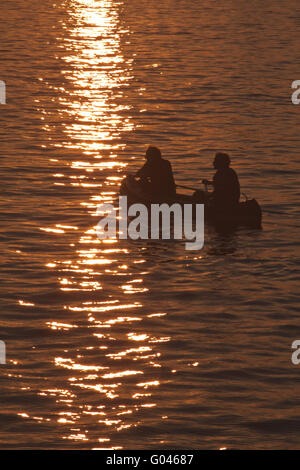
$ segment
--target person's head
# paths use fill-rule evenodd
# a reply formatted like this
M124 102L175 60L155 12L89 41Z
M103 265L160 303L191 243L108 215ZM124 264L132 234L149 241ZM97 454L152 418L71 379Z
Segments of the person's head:
M230 165L230 158L228 154L220 152L217 152L214 159L213 165L215 169L224 169L229 167Z
M149 160L157 160L161 158L162 157L161 154L160 150L156 147L152 146L149 146L146 152L146 159Z

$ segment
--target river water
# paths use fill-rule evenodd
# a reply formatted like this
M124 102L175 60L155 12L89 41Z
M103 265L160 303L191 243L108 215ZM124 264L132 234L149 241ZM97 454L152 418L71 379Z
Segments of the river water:
M0 107L1 243L1 283L2 287L0 339L6 342L6 365L1 365L0 448L142 449L300 448L300 422L299 367L291 362L291 343L300 337L299 300L299 171L300 136L298 127L300 107L291 104L291 81L300 79L299 64L300 6L298 0L271 1L125 0L5 0L0 7L1 54L0 79L6 82L7 104ZM213 154L220 149L230 153L244 192L260 201L264 209L262 230L240 229L225 236L206 226L203 250L187 251L183 242L98 240L95 229L97 204L114 200L123 176L140 168L147 144L157 145L172 163L177 183L200 187L201 178L211 178Z

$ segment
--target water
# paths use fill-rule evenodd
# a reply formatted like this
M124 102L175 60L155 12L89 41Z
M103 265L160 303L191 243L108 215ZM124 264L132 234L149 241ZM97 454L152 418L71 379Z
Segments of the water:
M1 3L1 78L7 84L7 104L0 109L1 183L2 298L0 339L6 342L7 364L1 366L0 448L149 449L300 448L299 368L291 363L291 343L300 336L299 303L299 137L298 127L300 108L291 104L291 82L299 78L300 7L297 0L264 2L168 0L111 1L81 0L60 1L10 0ZM99 242L95 232L97 203L111 202L126 171L134 171L142 164L145 147L149 143L158 145L172 163L177 182L197 187L201 178L212 177L211 161L216 150L230 151L244 191L257 198L266 210L280 211L283 215L264 212L263 231L242 229L224 236L207 226L203 251L185 251L183 242Z

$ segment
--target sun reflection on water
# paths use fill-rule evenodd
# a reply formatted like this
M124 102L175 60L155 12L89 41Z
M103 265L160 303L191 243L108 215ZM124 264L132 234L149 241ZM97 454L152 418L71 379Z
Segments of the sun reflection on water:
M77 26L70 33L74 52L64 58L68 68L63 72L66 78L73 84L71 100L68 96L62 98L62 102L68 115L70 123L65 125L65 133L71 137L71 148L79 148L83 154L102 158L101 151L106 151L110 158L117 158L116 151L123 147L118 142L121 131L131 131L134 127L127 113L126 118L120 112L130 109L129 105L124 106L115 102L116 94L122 95L123 89L132 78L130 61L125 61L120 48L120 35L128 32L120 30L118 13L112 1L103 2L78 0L73 3L75 7L74 15ZM92 164L93 168L107 167L111 168L121 166L120 162L107 161ZM73 162L74 167L88 164L88 162Z
M90 223L84 228L78 223L64 221L51 226L40 228L50 237L63 237L69 241L69 251L48 259L46 267L56 273L62 305L61 315L48 321L47 325L58 343L53 361L59 377L60 387L40 390L40 395L54 399L59 406L59 412L55 418L57 425L62 426L63 439L86 442L91 439L90 424L95 430L93 440L108 445L110 449L122 448L112 438L113 433L119 434L140 425L142 411L155 407L152 390L160 385L156 372L160 367L157 344L168 341L169 337L157 337L146 330L142 325L152 317L166 315L158 313L145 315L142 296L149 291L144 282L148 271L142 268L145 262L141 252L133 253L131 247L114 239L101 241L97 238L95 227L96 206L101 202L113 202L127 163L118 158L118 152L123 149L122 134L134 130L130 114L130 106L123 104L121 99L132 78L131 60L125 60L121 52L120 37L129 32L120 28L117 4L113 1L73 0L70 13L74 26L68 33L67 53L63 54L65 87L60 89L59 104L64 142L52 144L68 156L65 160L50 159L54 163L60 162L66 169L56 167L53 173L54 185L58 188L70 188L83 194L75 199L90 217ZM49 132L50 128L45 115L44 130ZM71 149L77 156L69 158Z

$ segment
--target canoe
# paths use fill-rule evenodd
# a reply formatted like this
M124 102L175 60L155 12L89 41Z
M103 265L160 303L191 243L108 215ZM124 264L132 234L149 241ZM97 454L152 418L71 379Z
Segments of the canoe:
M262 211L260 206L256 199L248 199L243 202L240 202L236 210L230 212L218 211L209 204L204 204L205 221L210 224L214 225L219 228L230 229L239 226L244 226L254 228L261 228L262 218ZM176 193L176 197L162 200L154 198L145 192L141 183L131 176L127 176L123 181L120 188L120 195L128 197L128 205L136 203L142 203L148 206L152 204L165 203L170 205L175 203L184 204L192 204L194 205L203 203L203 191L201 198L200 193L196 192L192 195Z

